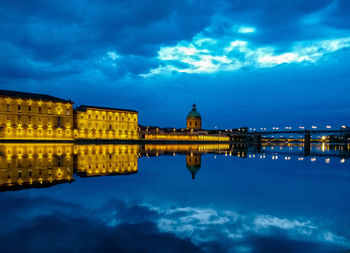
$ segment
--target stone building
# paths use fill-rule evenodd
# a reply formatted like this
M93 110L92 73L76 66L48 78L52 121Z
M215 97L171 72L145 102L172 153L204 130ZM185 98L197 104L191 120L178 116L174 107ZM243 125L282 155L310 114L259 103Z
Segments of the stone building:
M103 107L82 105L77 108L74 112L74 138L77 139L139 139L138 126L138 112L133 110L120 109L114 108Z
M38 139L73 140L73 113L72 102L70 101L47 95L29 93L3 90L0 90L0 137L7 139Z

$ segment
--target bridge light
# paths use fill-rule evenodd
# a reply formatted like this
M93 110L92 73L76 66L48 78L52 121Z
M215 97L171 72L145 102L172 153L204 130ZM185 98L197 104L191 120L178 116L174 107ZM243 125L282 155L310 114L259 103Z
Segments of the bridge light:
M326 158L325 161L325 163L329 163L330 162L330 158Z
M326 139L326 136L322 136L321 139L324 140Z
M312 129L317 129L317 127L316 126L312 126Z
M341 161L341 163L345 163L345 159L343 159L345 158L341 159L340 163Z
M315 162L316 160L316 158L311 158L310 160L311 162Z
M344 125L342 125L341 128L345 129L347 127Z
M304 129L306 127L302 126L299 126L299 129Z
M330 129L332 127L330 126L326 126L327 129Z

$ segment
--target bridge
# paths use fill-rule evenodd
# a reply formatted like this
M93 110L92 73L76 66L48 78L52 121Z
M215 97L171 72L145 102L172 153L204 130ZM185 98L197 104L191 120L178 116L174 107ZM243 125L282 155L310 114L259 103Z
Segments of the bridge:
M268 131L264 131L252 132L251 134L256 135L255 139L261 143L261 141L274 141L272 140L278 141L276 140L287 142L291 142L296 141L303 142L304 144L305 155L308 156L310 152L311 142L316 141L320 141L320 139L311 139L312 134L313 135L328 134L350 134L350 129L346 129L334 130L329 129L325 130L282 130ZM283 135L286 134L296 134L300 136L305 136L302 138L277 138L270 136L272 135Z

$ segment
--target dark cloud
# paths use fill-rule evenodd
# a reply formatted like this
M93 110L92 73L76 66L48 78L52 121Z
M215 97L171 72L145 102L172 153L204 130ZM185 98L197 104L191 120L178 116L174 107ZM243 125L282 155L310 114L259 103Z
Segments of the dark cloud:
M110 201L95 211L64 201L58 201L46 198L36 198L32 199L18 198L1 198L4 207L2 211L2 226L0 242L0 251L3 252L83 252L202 252L199 248L195 246L187 239L179 239L173 234L160 232L152 220L155 213L146 208L135 205L128 207L124 202L118 201ZM107 215L110 211L115 214L115 218L120 222L117 226L107 226L103 222L103 217L114 218Z
M168 212L156 211L149 207L113 199L93 208L89 208L79 204L74 204L68 201L51 199L46 197L33 198L23 197L1 197L1 210L0 252L7 252L107 252L242 252L245 248L254 253L295 252L329 252L344 249L341 245L306 239L301 238L293 229L283 229L272 226L264 231L257 231L248 229L251 225L248 216L241 216L233 219L219 215L213 210L208 213L208 209L186 208ZM186 227L179 227L179 233L175 231L162 232L158 227L157 223L161 218ZM244 235L235 239L230 239L227 235L228 230L234 233L236 231ZM181 235L189 226L193 226L193 234L185 236ZM217 223L219 219L227 220L226 223ZM208 214L215 215L206 220ZM196 245L191 241L197 241ZM201 238L199 242L197 238Z

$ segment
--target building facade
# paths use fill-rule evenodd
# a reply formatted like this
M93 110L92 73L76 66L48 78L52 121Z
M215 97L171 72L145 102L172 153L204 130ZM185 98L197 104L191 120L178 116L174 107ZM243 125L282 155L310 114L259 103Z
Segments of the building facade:
M77 139L139 139L138 126L138 112L133 110L129 110L113 108L92 106L82 105L77 108L74 112L74 138Z
M22 139L73 140L73 109L71 101L58 98L46 95L20 92L0 90L0 138L11 139Z

